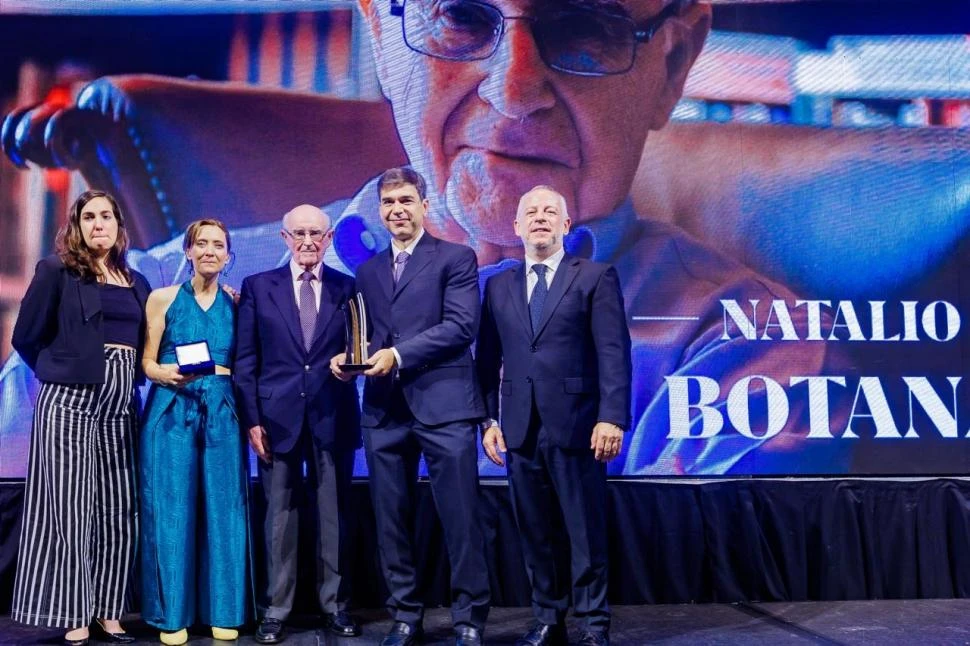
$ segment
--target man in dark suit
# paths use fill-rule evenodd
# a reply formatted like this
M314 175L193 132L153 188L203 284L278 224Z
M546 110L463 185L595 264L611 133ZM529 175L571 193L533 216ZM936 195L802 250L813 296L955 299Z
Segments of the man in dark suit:
M288 265L244 279L239 304L235 371L241 423L258 458L259 475L267 501L265 529L267 574L265 602L255 641L274 644L285 639L283 624L292 608L296 586L297 526L296 495L303 485L303 467L306 463L307 489L315 496L317 520L317 593L326 628L342 637L359 635L359 625L346 611L349 594L350 491L355 449L360 446L359 406L355 386L335 379L327 368L329 359L344 347L344 306L355 293L353 279L322 264L323 255L333 236L329 217L317 207L302 204L284 215L281 234L293 255Z
M607 601L606 462L620 454L624 430L629 428L631 393L631 344L617 272L607 265L565 255L562 242L571 225L563 196L547 186L531 189L520 200L513 228L525 245L525 263L495 275L486 283L482 322L477 348L478 371L490 419L485 425L482 443L489 458L501 467L506 453L512 501L530 581L536 625L517 642L522 645L565 644L567 640L564 618L571 596L565 573L571 570L574 611L586 623L580 644L609 644L610 611ZM554 547L563 525L570 542L571 564L557 563ZM501 424L495 421L499 414L499 392L501 396Z
M478 510L477 450L475 424L485 415L470 349L477 333L481 313L476 254L468 247L436 239L423 229L427 205L425 180L409 167L386 170L378 182L381 217L392 238L392 245L357 268L356 282L369 313L371 352L364 393L362 423L382 565L390 596L388 604L395 623L381 644L388 646L412 645L420 638L423 608L417 584L411 529L412 496L421 452L424 456L451 563L452 614L457 644L480 644L489 605L489 587ZM353 377L339 368L345 357L339 355L330 363L335 375L345 380Z

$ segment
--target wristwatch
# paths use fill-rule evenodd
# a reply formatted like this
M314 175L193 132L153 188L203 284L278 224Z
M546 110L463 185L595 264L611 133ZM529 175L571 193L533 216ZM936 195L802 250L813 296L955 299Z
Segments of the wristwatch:
M487 418L479 423L479 429L481 433L483 433L492 427L499 426L498 421L492 418Z

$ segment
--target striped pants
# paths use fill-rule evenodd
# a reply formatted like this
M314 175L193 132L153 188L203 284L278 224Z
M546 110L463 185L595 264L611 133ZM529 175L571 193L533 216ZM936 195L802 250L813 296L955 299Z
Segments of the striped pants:
M88 626L92 618L119 619L122 614L137 543L137 524L134 470L133 435L138 423L134 386L135 350L107 347L105 351L106 371L104 384L42 384L34 414L18 562L11 618L23 624L72 629Z

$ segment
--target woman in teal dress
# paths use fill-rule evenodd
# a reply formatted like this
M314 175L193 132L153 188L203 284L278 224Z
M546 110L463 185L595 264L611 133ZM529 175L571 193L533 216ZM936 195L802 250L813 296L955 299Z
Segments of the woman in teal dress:
M226 227L217 220L203 219L190 224L182 245L195 273L189 282L152 291L146 306L147 328L143 368L153 385L144 412L140 445L140 472L142 619L160 630L163 644L182 644L188 640L186 628L198 621L211 627L215 639L234 640L239 636L236 628L246 622L250 595L246 473L244 446L236 415L231 375L234 340L234 302L217 280L229 257L230 241ZM176 346L205 340L216 366L214 375L192 376L181 374L176 359Z

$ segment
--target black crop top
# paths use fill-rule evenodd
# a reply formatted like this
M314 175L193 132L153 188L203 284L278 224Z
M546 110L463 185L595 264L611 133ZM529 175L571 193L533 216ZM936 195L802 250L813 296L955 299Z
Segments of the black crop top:
M144 314L135 296L133 289L110 284L99 284L102 307L104 343L130 346L136 348L140 346L139 332Z

